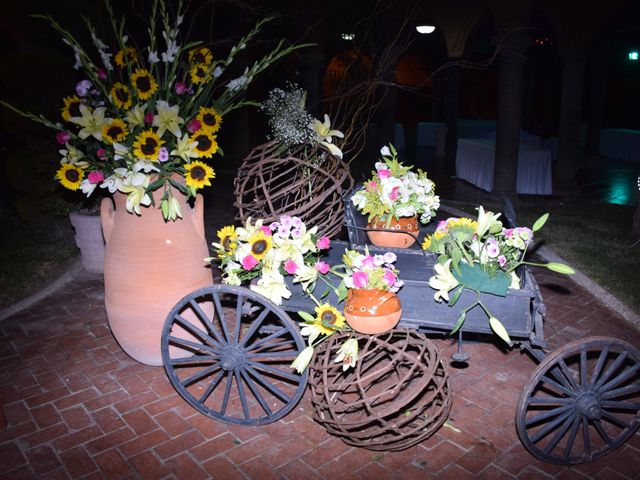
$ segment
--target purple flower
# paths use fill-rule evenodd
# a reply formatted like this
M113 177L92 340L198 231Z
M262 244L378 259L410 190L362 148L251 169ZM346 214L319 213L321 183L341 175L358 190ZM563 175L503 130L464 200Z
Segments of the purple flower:
M500 251L499 247L495 239L492 238L487 241L485 248L486 248L486 252L489 258L495 258L499 255Z
M293 260L289 259L284 263L284 268L287 273L292 275L295 274L298 269L298 266Z
M294 228L291 232L291 234L294 239L298 239L302 237L302 230L298 228Z
M508 238L511 238L513 234L514 229L504 229L503 232L504 236Z
M188 89L187 85L183 82L176 82L175 86L175 90L178 95L181 95L187 92L189 90Z
M391 252L386 252L383 257L386 264L387 263L393 263L395 262L397 258L396 254L395 254Z
M329 264L323 261L318 261L315 265L316 270L322 274L327 274L330 268Z
M158 158L159 161L161 162L165 162L169 160L169 155L168 151L165 147L161 147L159 151Z
M292 217L292 224L294 228L301 228L302 224L302 220L298 217Z
M245 270L250 270L254 268L259 263L257 259L251 255L246 255L242 260L242 265Z
M397 276L390 270L386 270L384 274L383 275L383 280L387 283L389 287L393 287L395 284L397 280Z
M59 144L63 145L67 143L69 141L71 137L69 133L67 132L58 132L56 135L56 139Z
M330 248L330 239L326 236L324 236L317 240L316 245L318 249L323 250Z
M107 74L105 70L101 68L98 68L97 70L97 74L98 78L102 79L106 79L107 78Z
M355 288L366 288L367 285L369 280L368 276L366 272L365 272L358 271L353 273L352 278L353 284Z
M79 82L78 82L76 86L76 92L78 96L83 97L87 95L92 86L91 82L88 80L83 80Z
M498 262L500 266L500 267L504 267L506 265L507 261L506 257L504 255L500 255L499 257L498 255Z
M292 226L292 219L291 217L287 215L284 215L280 217L280 222L283 228L284 227L286 229L290 229Z

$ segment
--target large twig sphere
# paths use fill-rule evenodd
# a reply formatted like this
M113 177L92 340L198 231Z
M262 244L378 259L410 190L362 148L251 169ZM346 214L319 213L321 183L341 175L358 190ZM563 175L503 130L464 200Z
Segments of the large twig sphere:
M309 380L314 408L314 419L330 433L337 436L350 445L381 451L396 451L406 449L424 440L437 431L447 418L451 404L448 375L437 348L424 335L411 330L397 330L381 335L358 335L360 354L356 366L343 371L342 365L334 362L337 350L349 334L334 334L317 348L315 357L310 369Z
M245 158L239 169L235 182L235 205L238 210L238 217L243 223L248 218L262 218L268 223L276 220L282 215L298 216L309 226L319 226L319 235L335 236L342 229L344 208L343 203L343 195L350 191L353 186L353 181L346 163L318 148L300 147L294 150L279 154L281 148L278 142L273 141L257 147ZM314 158L322 158L321 162L309 161Z

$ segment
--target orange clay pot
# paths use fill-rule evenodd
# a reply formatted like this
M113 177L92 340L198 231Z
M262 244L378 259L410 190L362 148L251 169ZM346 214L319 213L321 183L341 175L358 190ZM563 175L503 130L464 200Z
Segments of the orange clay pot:
M349 289L348 292L344 310L345 321L357 332L367 334L376 334L383 333L390 330L396 326L400 319L402 314L402 310L399 298L393 293L378 289Z
M377 217L368 223L368 228L377 229L383 229L387 231L367 231L368 237L372 244L379 247L398 248L408 248L414 244L419 233L419 226L417 217L402 217L397 219L393 216L388 228L386 224L386 220L382 220Z
M169 312L180 299L192 291L212 284L212 274L203 259L209 255L204 233L203 200L201 195L197 196L194 209L187 204L185 195L174 189L174 196L180 204L184 218L165 222L160 209L155 207L141 208L142 215L131 214L125 209L126 195L119 192L114 193L115 210L111 198L103 199L101 206L101 219L106 245L104 267L105 303L109 325L115 338L126 353L143 364L158 366L162 365L160 342L162 327ZM161 189L153 192L155 205L159 207L162 194Z

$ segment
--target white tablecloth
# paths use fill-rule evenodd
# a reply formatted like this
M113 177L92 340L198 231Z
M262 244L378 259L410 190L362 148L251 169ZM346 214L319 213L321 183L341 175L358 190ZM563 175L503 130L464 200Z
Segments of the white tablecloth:
M495 152L495 144L494 140L478 139L459 139L456 160L456 173L457 177L467 181L486 191L492 191L493 187ZM531 194L548 195L552 193L551 175L552 171L551 157L550 152L527 144L520 144L517 173L516 192L522 194Z
M640 162L640 131L636 130L620 129L602 129L600 137L600 153L606 156L623 160Z

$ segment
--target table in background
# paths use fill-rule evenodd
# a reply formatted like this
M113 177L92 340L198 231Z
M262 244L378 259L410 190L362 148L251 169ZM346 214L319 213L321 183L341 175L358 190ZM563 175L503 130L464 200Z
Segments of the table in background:
M609 157L629 161L640 162L640 131L636 130L622 129L602 129L600 136L600 153Z
M492 191L493 187L495 152L495 141L486 139L459 139L456 160L456 173L457 177L467 181L486 191ZM522 194L529 194L548 195L552 193L551 175L552 173L551 156L549 151L526 144L520 144L517 171L516 192Z

